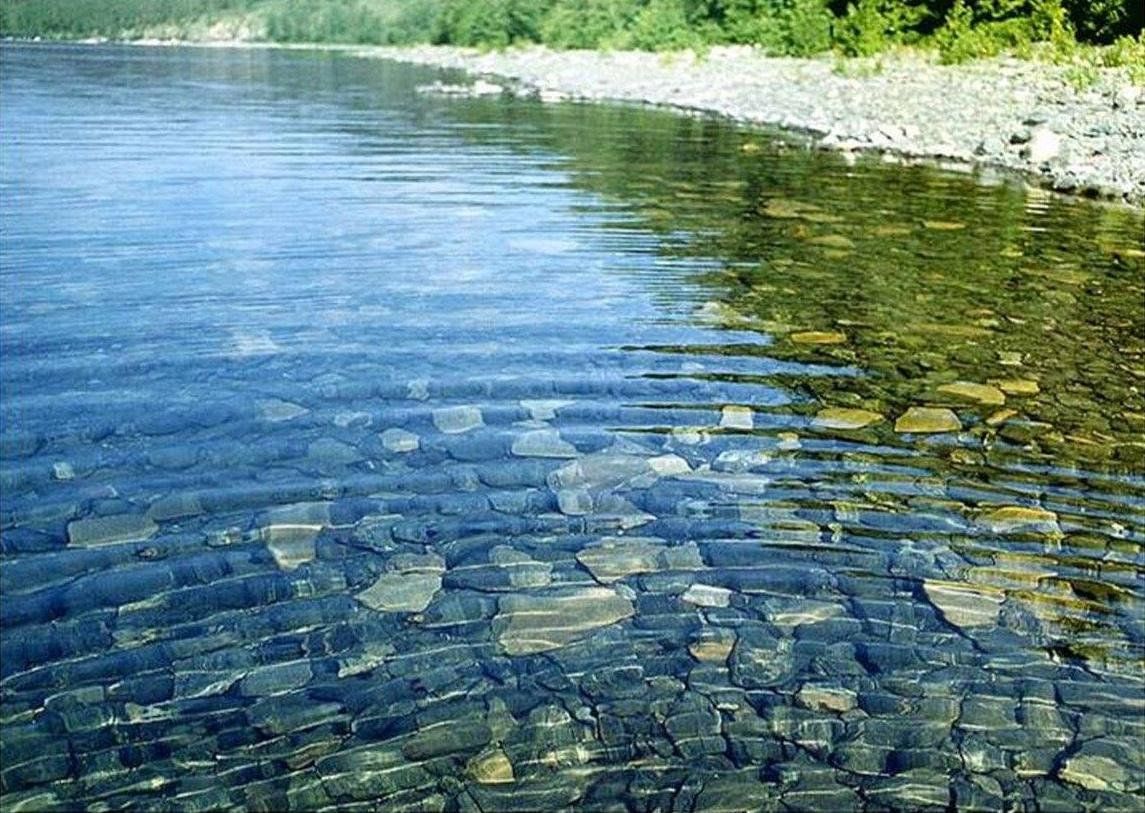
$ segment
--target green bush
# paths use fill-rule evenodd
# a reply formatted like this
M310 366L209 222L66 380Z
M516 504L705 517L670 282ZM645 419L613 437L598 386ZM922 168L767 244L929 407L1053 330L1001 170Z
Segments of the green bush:
M640 9L638 0L564 0L553 7L541 23L541 41L554 47L584 49L611 47L622 40L624 31L630 26Z
M657 51L678 50L699 46L701 42L693 28L689 26L686 10L683 0L650 0L637 13L626 33L620 39L618 44L636 49Z
M872 56L885 50L890 43L889 32L891 27L890 22L883 14L880 0L859 0L858 4L850 4L845 15L834 24L834 38L836 44L845 55L863 57Z
M435 43L496 48L503 48L513 43L541 40L541 24L552 4L542 0L447 0L438 17L436 29L432 38Z
M744 41L759 45L772 54L791 56L809 56L829 50L831 46L831 31L833 19L823 0L771 0L757 10L754 22L751 26L741 24L740 30L750 37Z
M561 48L631 47L653 50L700 48L716 43L753 43L775 54L804 56L835 48L838 53L854 56L874 56L897 44L923 43L937 48L943 62L958 62L1010 50L1020 55L1047 55L1064 64L1076 61L1076 37L1088 42L1115 43L1113 59L1141 62L1137 45L1145 16L1143 0L0 0L0 32L9 36L63 38L99 36L127 39L159 33L166 36L200 36L212 23L238 21L276 41L300 42L397 43L430 42L498 48L521 42L542 42Z

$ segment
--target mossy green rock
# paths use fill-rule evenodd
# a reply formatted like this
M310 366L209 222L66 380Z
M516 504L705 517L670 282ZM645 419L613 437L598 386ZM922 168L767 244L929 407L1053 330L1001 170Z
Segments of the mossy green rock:
M961 431L961 423L953 411L945 408L923 407L912 407L895 421L895 431L901 433L935 434L940 433Z

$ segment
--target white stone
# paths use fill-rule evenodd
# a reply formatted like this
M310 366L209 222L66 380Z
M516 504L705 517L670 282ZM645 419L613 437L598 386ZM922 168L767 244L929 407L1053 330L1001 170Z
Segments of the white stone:
M382 432L380 437L384 448L391 452L398 453L406 453L416 451L420 445L420 440L417 434L398 428L391 428Z
M1022 157L1033 163L1038 164L1052 160L1060 154L1062 147L1062 138L1047 127L1037 127L1030 133L1030 139L1023 148L1021 152Z
M442 432L446 434L458 434L466 432L484 425L482 414L478 407L468 406L445 407L433 411L433 419L435 426Z
M690 473L692 469L688 462L682 457L672 454L668 454L650 458L646 461L654 473L660 476L668 476L680 474Z
M511 448L512 454L521 457L533 457L565 459L578 457L578 452L574 446L561 438L559 432L554 429L541 429L533 431L525 432L514 439Z
M748 407L737 405L728 405L723 408L719 425L722 428L745 430L750 430L754 428L754 424L753 411Z
M282 422L292 420L309 413L309 409L295 403L277 399L266 399L258 402L260 417L264 420L272 422Z
M554 419L558 410L564 407L571 405L576 402L568 400L543 399L541 400L521 400L520 405L529 412L531 419L539 421L546 421Z
M704 607L729 607L732 591L726 588L700 584L692 584L682 596L683 600L694 605Z

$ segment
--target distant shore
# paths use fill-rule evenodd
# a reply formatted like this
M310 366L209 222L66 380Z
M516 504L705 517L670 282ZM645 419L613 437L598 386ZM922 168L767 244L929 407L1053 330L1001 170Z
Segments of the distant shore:
M715 48L701 58L689 53L669 56L640 52L553 51L541 47L490 53L440 46L357 49L364 54L433 66L462 69L474 75L507 79L545 99L579 99L635 102L717 114L745 123L774 126L801 132L823 147L855 152L878 151L889 155L999 168L1020 174L1043 187L1083 196L1145 205L1145 89L1132 84L1123 70L1102 70L1090 86L1080 90L1070 84L1064 70L1051 65L1015 60L993 60L956 66L933 65L919 58L887 57L876 70L874 61L837 63L834 59L767 58L747 47Z
M1125 69L1102 69L1081 88L1071 83L1067 70L1050 64L1000 58L954 66L937 65L918 56L888 56L879 61L770 58L749 47L718 47L699 57L689 52L671 55L642 52L557 51L536 47L487 52L444 46L331 46L342 52L465 71L476 77L507 81L515 92L535 94L548 101L567 99L639 103L719 115L741 122L782 128L801 134L817 146L849 152L880 152L897 158L1001 169L1058 192L1145 206L1145 88L1131 84ZM187 43L250 47L252 43Z

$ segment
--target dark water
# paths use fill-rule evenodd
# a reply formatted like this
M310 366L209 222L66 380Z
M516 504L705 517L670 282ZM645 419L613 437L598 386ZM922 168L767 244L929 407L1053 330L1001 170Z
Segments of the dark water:
M0 786L5 810L77 809L692 810L1141 810L1145 785L1142 552L1145 535L1145 272L1141 214L1062 200L949 174L816 154L720 123L635 110L417 94L437 73L323 54L3 45L0 51L0 335L2 355Z

